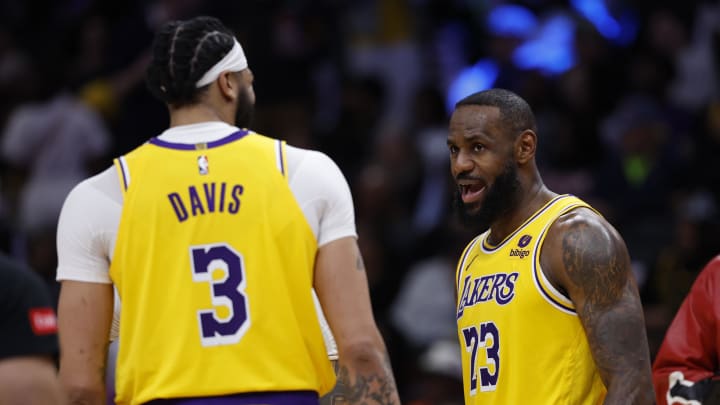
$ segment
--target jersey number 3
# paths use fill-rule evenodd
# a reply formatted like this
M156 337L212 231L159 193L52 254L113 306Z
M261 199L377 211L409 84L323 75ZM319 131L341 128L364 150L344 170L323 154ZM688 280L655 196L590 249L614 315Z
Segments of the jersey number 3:
M480 323L479 334L477 326L472 326L462 329L466 351L470 353L470 363L469 367L470 375L470 395L474 395L477 393L478 373L480 376L481 385L480 390L483 392L495 390L500 372L499 345L500 345L499 332L496 326L493 322ZM484 348L486 353L486 366L478 367L477 360L478 348Z
M197 312L200 330L201 341L203 346L228 345L238 343L249 327L249 315L247 298L244 293L246 283L242 255L226 244L193 246L190 249L193 281L210 283L210 292L213 309L202 309Z

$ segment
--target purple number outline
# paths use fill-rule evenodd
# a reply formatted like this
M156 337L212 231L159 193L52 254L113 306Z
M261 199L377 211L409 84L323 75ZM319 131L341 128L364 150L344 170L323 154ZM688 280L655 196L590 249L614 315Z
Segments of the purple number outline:
M229 345L239 342L250 326L250 318L247 298L244 293L246 285L245 269L243 256L229 245L224 243L215 243L217 244L196 245L189 247L193 281L209 283L212 307L225 306L231 314L225 319L219 318L215 309L203 309L197 311L198 322L201 342L204 347L222 345ZM224 274L223 279L213 280L212 271L216 269L221 269Z
M493 322L480 323L480 346L486 348L486 354L487 364L494 364L495 372L491 374L488 367L480 367L481 392L494 391L496 387L498 380L500 368L499 349L499 332L496 326ZM487 345L487 338L489 335L492 339L493 345L489 347Z
M470 373L470 396L475 395L477 390L477 383L476 362L478 347L478 333L477 328L473 325L462 330L465 342L466 350L467 352L471 353L470 358L470 363L469 367Z
M480 334L477 327L473 325L462 329L466 350L470 355L470 362L469 366L470 376L470 390L469 395L474 396L477 392L477 379L479 370L482 392L495 391L499 375L500 366L499 351L499 332L493 321L480 323ZM494 373L489 373L489 367L478 367L476 363L478 350L480 348L486 348L486 364L493 364L495 369ZM492 338L492 346L487 346L488 336Z

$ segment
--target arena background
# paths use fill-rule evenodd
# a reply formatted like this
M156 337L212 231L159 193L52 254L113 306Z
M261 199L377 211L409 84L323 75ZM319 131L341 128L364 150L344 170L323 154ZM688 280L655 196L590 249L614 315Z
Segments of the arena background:
M201 14L216 15L236 31L256 78L257 105L255 130L298 146L319 149L337 161L352 187L361 246L366 262L376 317L387 340L403 401L419 404L461 404L460 369L453 310L453 264L470 235L455 222L449 204L450 181L445 140L448 115L458 98L487 87L505 87L529 100L539 122L539 166L547 185L556 192L576 194L596 206L625 237L642 295L652 356L677 308L703 264L720 251L720 3L713 1L528 0L515 2L480 0L273 0L216 1L184 0L1 0L0 7L0 249L30 264L47 279L48 286L57 296L55 227L64 196L78 181L110 165L113 157L128 151L168 126L166 110L144 89L143 74L153 30L165 21Z

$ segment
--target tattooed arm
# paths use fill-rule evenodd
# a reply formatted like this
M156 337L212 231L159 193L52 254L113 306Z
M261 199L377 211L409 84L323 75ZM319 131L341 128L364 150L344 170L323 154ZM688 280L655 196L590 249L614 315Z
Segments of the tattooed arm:
M324 401L336 404L365 404L400 405L399 398L385 344L373 317L364 265L356 241L354 237L345 237L326 244L319 249L316 261L314 286L324 312L337 343L339 360L337 366L338 382L330 397L324 397Z
M338 380L332 390L323 396L319 398L320 405L342 405L346 403L345 392L346 388L344 386L341 381ZM337 360L331 360L332 365L334 370L337 375L338 372L338 365Z
M549 279L572 300L585 330L592 353L602 379L608 391L604 404L652 404L654 400L648 343L646 335L644 317L637 287L630 268L630 259L624 241L614 228L601 217L588 209L581 208L563 215L550 227L541 255L541 264Z

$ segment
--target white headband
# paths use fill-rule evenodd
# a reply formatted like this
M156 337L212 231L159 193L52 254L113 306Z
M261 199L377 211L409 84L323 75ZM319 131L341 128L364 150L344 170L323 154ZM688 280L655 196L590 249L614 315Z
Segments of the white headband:
M196 83L196 88L202 87L216 80L222 72L227 71L236 72L246 69L248 66L247 60L242 48L238 41L234 38L234 44L231 50L219 61L206 72Z

